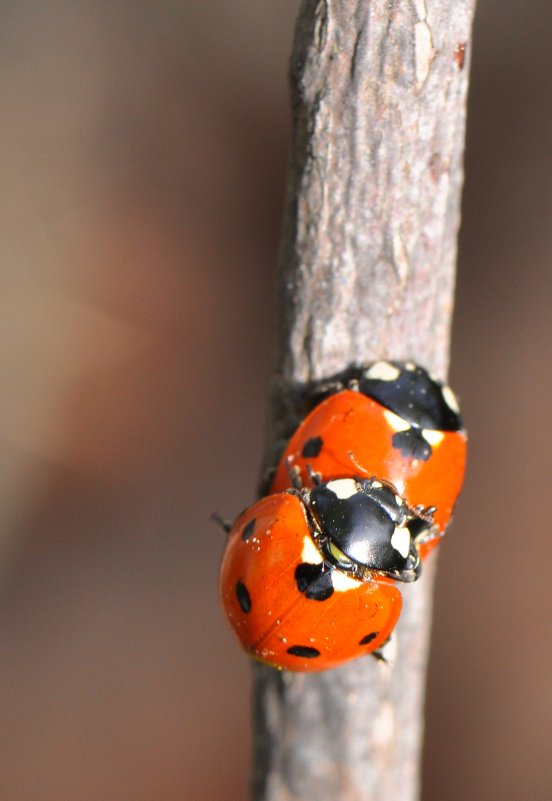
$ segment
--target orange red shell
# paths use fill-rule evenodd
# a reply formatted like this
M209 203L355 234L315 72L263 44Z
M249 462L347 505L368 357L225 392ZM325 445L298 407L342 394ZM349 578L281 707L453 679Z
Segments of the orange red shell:
M425 558L446 532L464 477L467 441L455 397L450 389L413 362L382 362L346 369L336 381L313 391L335 391L310 412L291 438L278 465L269 494L242 514L231 529L221 568L220 589L224 611L243 648L253 657L281 669L309 672L325 670L380 649L392 633L400 613L402 600L397 581L414 581L419 575L420 558Z
M435 507L434 520L439 532L444 533L449 522L464 476L466 456L466 435L464 431L423 431L431 447L431 456L425 460L406 456L392 444L393 435L406 425L402 418L387 409L371 398L359 392L346 389L326 398L306 417L290 440L279 463L271 488L272 492L281 492L290 486L289 466L298 468L304 486L311 486L308 466L325 481L336 478L353 477L366 478L375 477L391 482L410 506ZM420 546L421 557L426 556L438 542L438 537Z
M296 495L278 492L260 500L241 515L232 527L223 559L220 576L220 591L223 608L230 624L245 650L255 658L280 668L306 672L325 670L376 650L387 640L399 617L402 603L401 594L394 581L374 574L374 581L358 581L336 569L331 572L331 592L318 599L310 597L302 589L298 578L302 569L323 570L323 560L311 535L303 503Z

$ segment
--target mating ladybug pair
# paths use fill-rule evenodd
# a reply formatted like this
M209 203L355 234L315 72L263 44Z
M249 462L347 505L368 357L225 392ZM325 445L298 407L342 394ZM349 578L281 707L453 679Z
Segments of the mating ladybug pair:
M302 422L283 452L268 495L240 515L231 528L221 568L220 589L225 614L247 653L277 668L311 672L328 669L381 648L396 625L403 602L398 583L414 581L420 575L421 563L445 532L462 483L466 456L466 439L454 393L414 363L382 362L349 370Z

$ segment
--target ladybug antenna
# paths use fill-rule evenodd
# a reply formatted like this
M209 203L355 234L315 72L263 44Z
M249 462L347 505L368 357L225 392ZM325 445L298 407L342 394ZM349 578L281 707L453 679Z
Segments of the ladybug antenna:
M303 487L301 479L299 467L292 464L292 457L288 456L285 461L285 466L288 473L289 478L292 485L293 489L300 491Z
M317 486L321 484L321 475L313 470L312 466L307 462L306 468L310 479L313 485Z
M231 524L216 512L210 516L210 519L215 521L228 535L232 528L232 524Z

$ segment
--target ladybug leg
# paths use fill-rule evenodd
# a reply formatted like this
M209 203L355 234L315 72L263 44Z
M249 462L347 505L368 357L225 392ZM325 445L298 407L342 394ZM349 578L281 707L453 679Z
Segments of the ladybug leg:
M414 511L418 517L424 520L432 525L434 521L434 514L437 510L437 507L433 506L426 507L416 506Z
M434 523L434 513L437 507L416 507L414 511L416 516L409 524L409 528L414 541L419 546L440 538L445 534L441 532Z
M435 525L430 528L422 532L416 540L417 545L424 545L428 543L441 538L444 536L444 532L441 532Z
M292 458L290 455L285 461L285 466L288 473L289 478L292 485L293 489L299 491L303 489L303 485L301 479L300 468L296 465L292 465Z
M329 380L319 384L318 385L315 390L312 391L311 396L318 395L327 395L336 393L343 390L344 386L343 382L339 380Z
M420 576L422 572L422 563L418 556L418 562L415 567L403 569L400 573L388 574L392 578L397 581L405 583L411 583L417 581Z
M389 665L395 661L397 649L397 639L396 635L391 634L382 644L379 648L372 652L371 656L383 664Z
M422 570L422 563L414 539L411 544L406 564L404 568L399 572L390 575L392 578L400 582L409 583L416 581L420 577Z
M228 535L232 528L232 524L230 523L217 513L216 512L212 514L210 519L214 520Z
M356 372L354 373L350 370L346 370L334 376L322 380L312 382L306 389L305 398L310 411L321 402L330 396L338 393L346 389L356 389L351 385L356 377ZM356 388L358 388L358 379L356 382Z
M413 509L413 516L408 525L413 541L419 546L442 536L434 523L434 513L437 507L424 507L418 506Z
M307 462L306 468L310 479L314 486L319 486L322 482L322 477L320 473L316 473L313 469L311 465Z
M311 403L315 402L318 403L326 397L344 390L349 389L355 391L359 391L359 382L367 365L359 366L352 365L339 372L325 379L313 381L307 389L307 397Z

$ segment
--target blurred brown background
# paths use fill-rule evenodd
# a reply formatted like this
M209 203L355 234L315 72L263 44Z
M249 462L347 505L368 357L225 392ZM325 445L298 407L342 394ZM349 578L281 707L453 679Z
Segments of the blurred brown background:
M3 0L0 9L1 196L0 485L2 531L0 688L2 717L1 801L243 801L249 744L248 715L249 665L236 648L217 607L216 578L223 540L208 518L216 508L230 517L253 497L262 448L267 384L273 361L275 262L289 125L285 72L298 0L173 3ZM550 753L552 706L549 488L550 466L552 190L552 6L543 0L509 3L480 0L474 40L465 195L451 381L460 393L472 437L467 488L440 563L428 702L424 801L483 799L543 801L552 797Z

